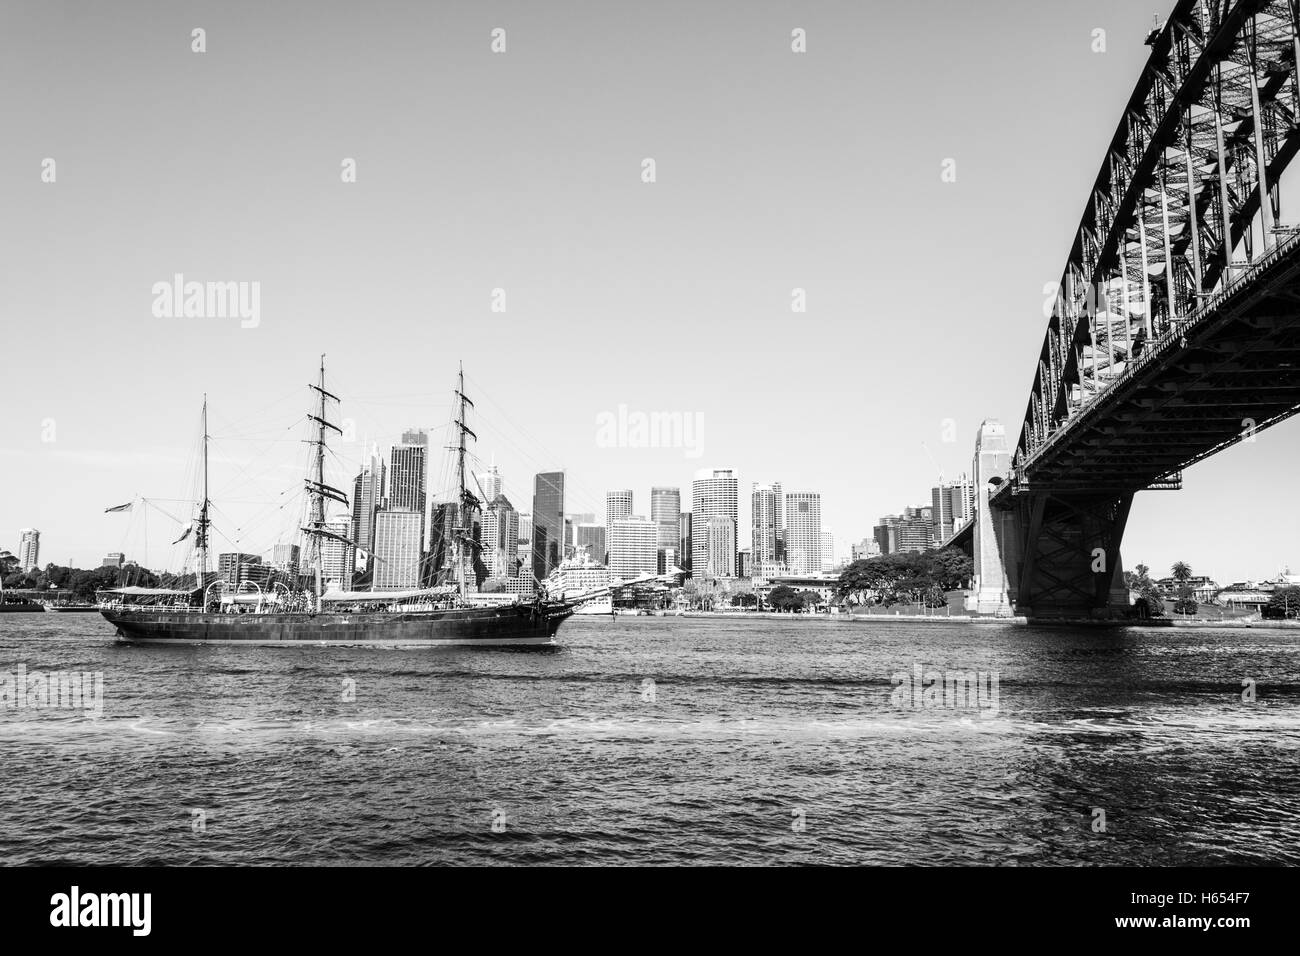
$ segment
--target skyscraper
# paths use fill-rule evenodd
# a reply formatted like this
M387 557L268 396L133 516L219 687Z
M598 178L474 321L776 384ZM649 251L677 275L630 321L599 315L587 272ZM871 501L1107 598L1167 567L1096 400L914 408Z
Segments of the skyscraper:
M607 549L606 526L592 522L575 525L575 546L577 554L585 553L592 561L603 562Z
M518 539L519 516L508 499L499 493L482 512L481 535L482 555L489 574L494 577L509 578L517 573Z
M18 557L20 570L27 571L37 569L39 565L39 542L40 534L39 530L31 528L19 530L20 542Z
M533 573L540 582L561 563L563 552L564 514L564 473L560 472L540 473L535 476L532 521L532 561Z
M417 513L420 517L418 546L422 548L425 540L424 525L426 497L427 444L422 440L423 431L409 431L403 434L404 442L391 448L387 495L387 508L394 511L407 511Z
M641 517L622 517L614 519L611 525L611 536L608 544L609 556L609 572L611 581L625 581L656 574L658 570L658 527L656 523Z
M477 479L482 491L485 506L496 499L502 492L503 485L502 478L495 464L492 464L490 472L479 474Z
M281 570L296 574L300 566L300 546L296 544L278 543L272 548L272 565Z
M631 516L633 505L633 493L631 489L606 491L605 502L606 502L605 511L606 543L607 549L612 543L612 524L615 520Z
M363 464L362 470L354 480L350 538L362 550L369 554L374 550L374 516L382 505L385 488L386 466L376 447L372 446L370 454Z
M678 566L690 574L692 567L692 512L681 512L679 525Z
M821 511L820 494L813 492L792 492L785 495L785 543L787 563L792 574L815 574L822 570Z
M736 523L731 517L720 515L715 515L706 519L703 536L697 536L697 570L694 576L705 579L728 578L736 576L736 564L738 556L736 545Z
M832 570L835 566L835 559L833 534L829 531L823 530L821 533L821 570L824 572Z
M735 570L735 531L738 520L738 481L734 469L703 469L697 472L692 483L692 523L694 530L692 545L692 572L695 577L732 577ZM729 519L731 523L732 553L728 560L715 553L711 554L710 549L716 542L708 526L709 519L717 517Z
M352 546L334 538L320 538L320 555L323 585L328 590L350 590L355 566L355 551ZM351 520L345 518L326 522L323 530L346 539L350 531Z
M752 525L751 559L754 567L778 565L784 558L783 537L783 500L781 484L776 482L769 485L753 484L751 507Z
M676 551L679 547L681 500L680 487L655 486L650 489L650 518L658 527L657 547L661 557L666 550Z
M409 589L418 586L420 575L421 545L420 537L424 514L413 510L390 509L377 512L375 520L375 538L373 584L375 590Z

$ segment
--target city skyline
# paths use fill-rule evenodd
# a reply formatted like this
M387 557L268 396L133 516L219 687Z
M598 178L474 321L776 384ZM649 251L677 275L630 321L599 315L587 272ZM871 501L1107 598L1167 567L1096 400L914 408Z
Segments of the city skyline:
M485 428L479 448L514 479L507 496L525 509L533 474L563 470L573 510L598 511L605 488L687 487L696 468L734 466L741 486L771 478L820 491L837 543L866 539L881 517L924 502L938 469L952 476L967 466L981 419L1000 418L1015 440L1042 330L1043 287L1055 282L1100 156L1146 56L1150 12L1116 1L1081 8L1023 2L993 12L958 4L923 4L850 18L762 5L693 11L685 34L667 14L616 55L625 68L607 76L614 13L512 9L502 16L515 41L504 57L487 53L487 22L467 11L419 11L359 25L358 72L341 86L314 40L300 36L292 4L264 13L251 37L221 9L202 10L213 43L201 57L189 52L190 15L177 11L128 26L93 8L70 22L53 8L23 7L0 40L0 73L18 93L9 117L19 149L0 155L0 199L13 226L0 239L11 277L3 297L3 376L13 396L0 425L6 493L0 501L0 547L17 551L19 528L41 529L41 561L94 567L107 551L163 565L173 527L154 512L144 549L105 508L145 495L167 509L186 496L199 401L212 396L214 496L233 518L213 550L269 549L275 536L239 537L264 506L302 474L285 431L307 405L299 390L323 350L353 431L337 450L354 470L372 443L391 446L407 428L427 426L435 459L457 359L511 421ZM1299 563L1300 517L1270 504L1294 483L1300 423L1292 418L1187 470L1182 491L1138 494L1122 546L1126 566L1185 561L1220 578L1258 578ZM260 323L153 315L154 283L174 277L260 283ZM861 100L905 69L895 36L929 29L941 8L936 62L898 102ZM634 427L602 442L601 416L673 414L704 424L673 447L639 444ZM638 362L605 362L580 378L547 374L599 335L604 353L636 355ZM267 124L316 90L331 90L330 103L287 141ZM882 148L884 130L909 121L917 103L932 104L936 122L912 131L905 156ZM984 102L1016 95L1031 121L989 132ZM395 108L428 116L419 129L392 128L370 107L395 95ZM771 359L779 337L783 372L766 395L753 387L753 364ZM255 160L227 141L212 150L212 129L237 129L264 142ZM145 102L120 94L165 69L169 80ZM1055 104L1086 85L1088 115L1064 114ZM484 330L442 356L452 322ZM69 42L82 53L50 73L46 53ZM1017 70L989 58L998 43L1025 51ZM748 82L716 90L701 81L724 67ZM52 329L96 346L61 348L50 363ZM808 54L790 55L792 21L808 29ZM736 539L747 544L749 495L741 494ZM435 131L451 129L468 145L448 152ZM259 73L268 43L279 52L271 75ZM657 159L657 181L640 181L643 158ZM45 156L58 161L57 181L40 180ZM357 161L356 183L339 181L344 159ZM320 7L317 14L336 27L345 8ZM1104 55L1089 45L1098 26L1110 39ZM835 347L865 329L870 347ZM956 159L956 181L940 181L945 159ZM792 312L792 290L805 292L807 312ZM726 137L712 136L718 114L729 116ZM386 69L410 79L393 94ZM107 394L116 407L108 427L100 409ZM657 68L671 50L674 72Z

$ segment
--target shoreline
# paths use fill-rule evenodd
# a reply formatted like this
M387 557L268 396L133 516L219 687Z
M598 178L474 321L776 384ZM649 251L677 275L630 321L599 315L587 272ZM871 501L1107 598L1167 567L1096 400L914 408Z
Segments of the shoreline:
M865 615L841 614L794 614L774 612L759 612L687 611L681 613L667 612L642 615L620 614L617 618L705 618L742 620L759 618L798 621L836 621L852 623L912 623L1033 626L1079 626L1105 628L1169 628L1255 630L1300 630L1300 620L1192 619L1163 618L1140 620L1080 619L1076 620L1031 620L1023 616L995 617L968 615L869 614Z

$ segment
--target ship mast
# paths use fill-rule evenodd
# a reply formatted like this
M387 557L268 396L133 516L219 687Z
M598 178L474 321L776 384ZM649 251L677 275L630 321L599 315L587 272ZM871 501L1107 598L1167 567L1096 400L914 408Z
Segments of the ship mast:
M342 491L324 483L324 465L327 429L342 435L342 430L326 418L326 400L340 402L339 398L325 389L324 357L322 353L319 374L319 383L307 386L319 394L315 413L307 416L316 426L315 438L310 441L314 448L312 476L305 480L310 502L307 526L302 529L309 537L309 560L314 572L315 581L314 590L318 608L320 597L323 593L323 553L321 538L327 538L339 541L346 545L353 545L348 538L332 533L326 529L326 498L348 505L348 499Z
M463 363L459 368L457 394L458 410L456 424L458 431L457 458L458 491L457 524L454 535L457 585L460 594L463 598L468 590L466 569L467 559L470 553L472 529L471 514L472 508L478 505L478 500L468 489L466 483L466 434L477 440L475 433L466 426L466 408L474 406L464 393Z
M209 465L208 454L210 437L207 420L207 398L205 392L202 409L202 461L203 467L202 490L202 500L198 517L196 542L198 561L196 572L196 585L201 590L205 588L209 562L208 547L208 533L210 525L209 510L210 503L209 494Z

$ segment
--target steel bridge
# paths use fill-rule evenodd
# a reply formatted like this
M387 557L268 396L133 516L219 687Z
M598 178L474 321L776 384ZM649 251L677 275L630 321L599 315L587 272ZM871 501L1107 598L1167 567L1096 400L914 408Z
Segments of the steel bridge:
M1152 51L1091 188L1042 343L1018 442L1011 449L999 424L986 421L976 449L976 517L949 539L975 554L977 609L1043 618L1111 617L1128 609L1119 550L1135 491L1181 488L1181 470L1300 411L1300 227L1285 221L1300 222L1300 191L1292 204L1286 172L1300 148L1300 0L1179 0L1170 17L1147 38Z

